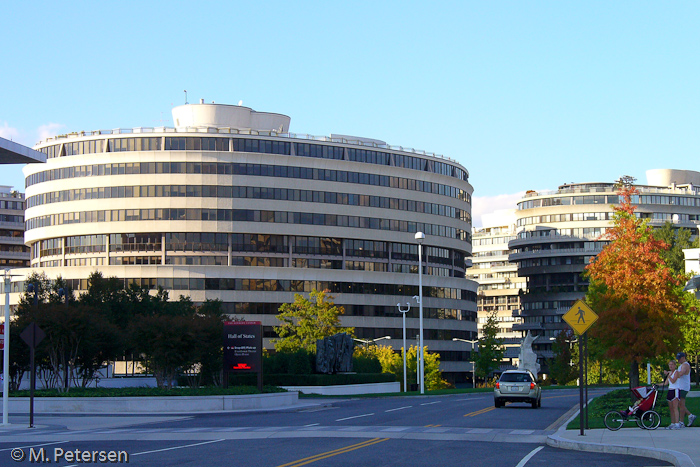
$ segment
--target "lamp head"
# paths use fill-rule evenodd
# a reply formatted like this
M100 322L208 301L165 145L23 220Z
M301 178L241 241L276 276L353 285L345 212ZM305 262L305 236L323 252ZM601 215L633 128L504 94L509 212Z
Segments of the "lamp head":
M422 244L425 238L425 234L422 232L416 232L415 236L415 240L420 244Z

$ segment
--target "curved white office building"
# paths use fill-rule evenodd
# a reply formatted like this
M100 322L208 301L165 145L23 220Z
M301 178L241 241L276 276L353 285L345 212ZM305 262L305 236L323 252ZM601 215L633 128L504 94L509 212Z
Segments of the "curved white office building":
M613 224L614 206L619 205L618 191L614 183L579 183L562 185L555 191L543 192L529 191L517 204L517 237L508 243L511 252L508 260L518 264L518 276L527 278L527 291L521 298L521 311L515 315L523 321L512 328L523 333L530 331L536 338L533 348L539 355L544 369L547 358L553 357L551 339L569 326L561 318L576 301L584 297L589 284L582 274L586 266L608 242L603 236ZM696 236L700 215L700 173L686 170L657 169L647 171L647 185L636 185L639 192L631 201L637 206L636 215L647 220L652 227L660 227L669 221L677 228L687 228Z
M476 283L465 278L466 259L471 253L471 187L466 169L453 160L372 140L346 136L314 137L289 133L290 118L280 114L257 112L247 107L200 103L173 108L174 128L149 128L71 133L44 141L34 148L48 155L46 164L26 166L26 243L31 249L31 267L43 269L51 278L60 275L71 281L77 291L85 288L88 275L95 270L155 289L162 285L173 298L187 294L196 302L220 298L227 312L249 320L262 321L268 347L279 304L292 301L294 293L326 288L346 310L342 325L355 327L357 336L367 340L391 335L393 347L401 348L402 320L396 303L412 303L406 324L413 343L418 329L418 308L413 296L418 294L418 249L414 236L417 231L425 232L423 275L425 340L429 350L440 352L447 378L471 370L452 337L472 339L476 336Z

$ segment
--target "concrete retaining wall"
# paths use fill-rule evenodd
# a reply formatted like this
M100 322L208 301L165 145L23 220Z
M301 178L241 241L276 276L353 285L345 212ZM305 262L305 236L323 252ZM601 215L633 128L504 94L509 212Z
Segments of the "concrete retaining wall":
M389 382L387 383L375 383L347 385L325 386L283 386L289 391L297 391L306 394L333 395L337 396L344 395L372 394L387 393L396 393L400 392L400 382Z
M35 413L152 413L220 412L221 411L270 409L288 407L298 403L298 392L293 392L280 393L258 394L235 396L174 396L152 397L34 397L34 409ZM29 413L29 398L21 398L9 397L9 413Z

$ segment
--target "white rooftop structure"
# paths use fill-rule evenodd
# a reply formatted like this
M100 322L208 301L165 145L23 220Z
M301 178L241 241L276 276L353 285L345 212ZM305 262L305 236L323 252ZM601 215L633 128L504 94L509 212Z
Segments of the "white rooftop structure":
M199 128L203 127L247 129L259 131L274 131L278 133L289 133L290 117L281 114L256 111L248 107L232 105L213 104L205 104L202 99L199 104L186 104L172 109L173 121L177 129L190 128Z

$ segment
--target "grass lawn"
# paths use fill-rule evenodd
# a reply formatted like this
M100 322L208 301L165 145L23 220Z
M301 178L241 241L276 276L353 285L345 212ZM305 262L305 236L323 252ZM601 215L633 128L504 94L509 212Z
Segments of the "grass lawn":
M606 428L604 424L604 417L607 412L611 410L626 410L631 404L630 393L629 389L618 389L610 392L593 400L589 406L588 410L589 424L589 429ZM655 410L661 417L661 422L660 427L668 426L671 423L668 404L666 400L666 391L660 392L659 393ZM700 398L696 397L690 397L686 399L686 405L689 411L693 414L700 415ZM578 415L566 428L570 430L579 430L580 426L580 419ZM640 429L635 422L628 422L623 425L623 428L629 428ZM700 426L700 422L696 421L697 426Z

